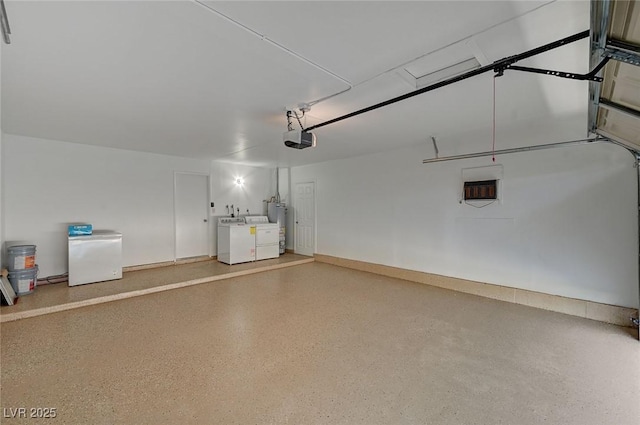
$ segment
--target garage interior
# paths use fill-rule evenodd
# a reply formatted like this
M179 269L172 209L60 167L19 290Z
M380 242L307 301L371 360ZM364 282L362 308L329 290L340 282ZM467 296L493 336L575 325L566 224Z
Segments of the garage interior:
M0 310L3 424L22 421L20 408L52 411L65 423L498 423L635 424L640 416L639 274L640 6L637 1L284 2L214 1L2 1L0 174L0 239L4 269L9 246L36 244L39 277L64 276L69 267L67 224L84 223L122 233L123 280L71 287L63 283L45 284ZM226 266L216 260L219 217L265 215L268 201L286 203L286 253L278 259ZM202 213L196 226L182 222L183 201L193 194Z

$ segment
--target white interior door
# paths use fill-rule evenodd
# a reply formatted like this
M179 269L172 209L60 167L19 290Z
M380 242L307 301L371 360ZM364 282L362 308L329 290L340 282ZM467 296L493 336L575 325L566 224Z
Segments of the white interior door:
M209 255L208 195L209 177L203 174L175 173L174 199L175 205L175 223L176 259Z
M295 253L310 256L314 255L315 245L315 182L308 182L306 183L296 183L295 188L294 220L295 220L294 236L295 240Z

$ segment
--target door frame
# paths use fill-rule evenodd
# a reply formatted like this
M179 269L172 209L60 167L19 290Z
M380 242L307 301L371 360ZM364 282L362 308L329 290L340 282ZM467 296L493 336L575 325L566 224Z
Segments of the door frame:
M174 263L178 261L177 252L177 204L176 200L177 188L177 179L179 174L186 175L195 175L202 176L207 178L207 185L206 208L207 213L206 217L207 223L207 256L211 258L212 244L212 232L210 210L207 206L210 205L211 199L211 177L210 173L202 172L180 171L174 171L173 182L173 258Z
M296 253L297 229L297 216L298 214L296 206L297 206L297 192L296 188L298 184L313 184L314 189L313 196L314 209L313 226L313 251L311 255L317 252L317 187L317 183L316 179L306 179L302 180L293 182L292 194L293 202L293 208L294 212L293 217L293 245L294 253Z

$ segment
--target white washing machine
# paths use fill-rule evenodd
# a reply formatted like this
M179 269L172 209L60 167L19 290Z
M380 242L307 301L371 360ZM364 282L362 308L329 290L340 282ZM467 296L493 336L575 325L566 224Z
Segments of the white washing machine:
M255 261L256 257L256 227L245 222L244 218L234 217L219 217L218 222L217 251L217 260L226 264L234 264Z
M280 228L278 223L270 223L267 216L247 216L245 219L247 224L254 225L256 230L255 246L256 254L256 260L260 260L279 257L280 253L279 244L280 246Z

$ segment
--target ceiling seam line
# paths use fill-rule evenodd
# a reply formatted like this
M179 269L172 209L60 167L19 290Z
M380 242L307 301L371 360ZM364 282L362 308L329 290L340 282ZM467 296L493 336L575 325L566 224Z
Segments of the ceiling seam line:
M193 2L203 7L213 13L242 29L265 41L290 55L322 71L345 84L351 89L354 85L349 81L330 70L316 63L281 44L271 39L267 36L258 32L234 19L222 13L200 0L193 0Z
M309 107L349 91L356 87L371 81L379 77L395 71L413 62L450 47L456 44L473 39L477 35L482 34L506 23L519 19L544 7L556 2L558 0L552 0L538 6L530 10L508 19L504 20L463 38L439 48L431 51L395 66L366 79L355 83L349 81L326 68L312 61L261 33L213 8L202 0L193 0L193 2L242 29L267 42L277 48L337 79L348 86L347 88L338 92L307 102L297 105Z

